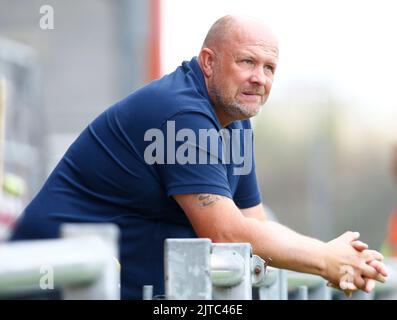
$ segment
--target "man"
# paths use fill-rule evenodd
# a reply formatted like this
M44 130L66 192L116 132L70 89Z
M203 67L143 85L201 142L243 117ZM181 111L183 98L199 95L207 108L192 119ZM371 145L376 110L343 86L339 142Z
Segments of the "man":
M218 20L210 29L198 57L184 63L174 72L140 89L107 110L89 125L72 145L52 173L42 189L28 207L14 234L13 239L47 237L56 237L60 222L114 222L121 228L121 280L122 298L141 298L142 285L154 284L154 294L163 294L163 241L167 238L207 237L216 242L251 242L254 253L264 258L272 257L273 266L321 275L333 285L352 290L357 288L369 291L373 289L373 279L382 280L386 274L381 255L358 240L358 234L349 232L327 243L300 235L277 223L268 221L261 203L253 159L251 128L248 118L257 114L269 96L278 59L278 44L269 28L256 21L237 17L227 16ZM347 266L354 271L350 280L340 282L340 271Z

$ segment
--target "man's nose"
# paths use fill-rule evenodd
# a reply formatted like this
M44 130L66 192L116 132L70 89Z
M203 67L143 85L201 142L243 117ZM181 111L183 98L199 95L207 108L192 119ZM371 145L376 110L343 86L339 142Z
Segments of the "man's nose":
M255 68L252 73L250 79L251 82L256 84L259 86L265 86L267 81L267 77L264 72L262 68Z

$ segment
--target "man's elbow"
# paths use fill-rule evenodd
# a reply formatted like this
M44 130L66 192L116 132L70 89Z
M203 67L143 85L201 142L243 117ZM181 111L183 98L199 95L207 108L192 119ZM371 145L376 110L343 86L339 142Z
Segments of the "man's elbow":
M214 228L208 233L204 233L198 236L204 238L209 238L214 243L234 243L249 242L249 239L246 224L248 218L242 218L239 222L231 225L226 223L218 226Z

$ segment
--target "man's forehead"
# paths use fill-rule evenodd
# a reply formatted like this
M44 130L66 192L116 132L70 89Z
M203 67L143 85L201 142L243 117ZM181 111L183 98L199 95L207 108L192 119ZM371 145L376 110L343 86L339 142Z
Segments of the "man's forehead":
M235 55L240 56L246 56L244 55L254 56L258 58L269 59L274 60L271 62L278 63L278 48L271 43L258 42L253 44L249 43L235 43L233 52L234 51Z
M249 42L245 42L247 43L235 43L235 49L237 52L241 52L254 53L258 54L262 53L276 57L278 57L278 47L273 44L274 43L260 42L253 43Z
M237 25L231 33L231 40L232 44L236 47L247 48L257 48L270 53L271 51L274 55L278 56L278 42L276 38L270 29L266 25L259 23L254 22L252 23L248 23Z

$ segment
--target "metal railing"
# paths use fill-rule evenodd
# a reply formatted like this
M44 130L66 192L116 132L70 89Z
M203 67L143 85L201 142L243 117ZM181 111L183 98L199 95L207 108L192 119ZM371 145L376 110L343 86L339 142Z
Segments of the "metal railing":
M290 299L307 300L318 300L343 299L343 292L327 287L325 280L318 276L267 267L264 261L259 257L252 254L251 245L243 243L213 243L208 239L166 239L164 255L165 271L165 298L170 300L177 299L222 299L226 300L233 299L285 300ZM360 291L353 293L352 299L367 299L384 298L397 293L397 259L386 259L386 264L389 268L389 274L388 281L384 284L378 284L375 290L370 294ZM144 299L151 299L152 287L144 286Z
M164 246L165 288L165 299L230 300L279 300L296 299L301 300L314 299L318 300L343 299L343 294L339 291L327 287L325 280L317 276L268 267L260 257L253 255L250 243L213 243L208 239L167 239ZM10 298L45 290L61 290L63 299L120 299L120 267L118 263L118 227L110 224L64 224L61 229L62 239L50 240L22 241L0 245L0 298ZM389 272L388 281L384 284L378 284L373 293L367 294L359 291L354 293L352 299L376 299L389 298L392 294L396 299L397 289L397 259L386 259ZM153 299L153 286L143 286L143 299ZM45 283L52 277L53 283Z
M60 289L62 298L75 300L94 299L120 299L120 268L118 264L118 229L114 225L100 224L66 224L62 226L62 239L50 240L20 241L0 245L0 298L12 298L37 293L50 293Z

